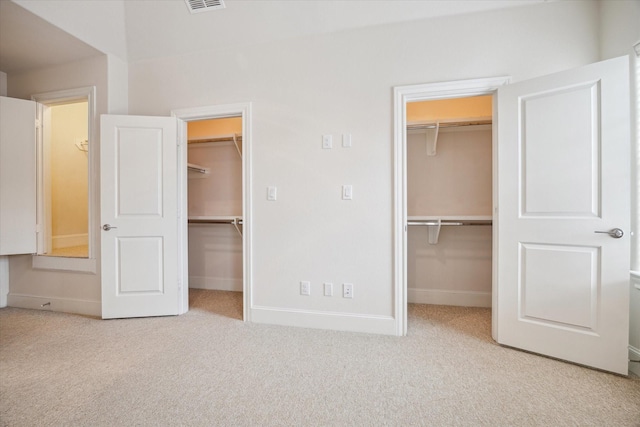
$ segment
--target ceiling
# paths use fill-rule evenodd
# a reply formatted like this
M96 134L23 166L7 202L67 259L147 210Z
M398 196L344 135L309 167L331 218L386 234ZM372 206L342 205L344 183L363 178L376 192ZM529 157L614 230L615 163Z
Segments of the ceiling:
M226 8L202 13L190 14L184 0L34 0L30 1L16 0L20 5L8 0L0 0L0 71L10 72L56 65L106 53L113 54L131 62L152 58L180 55L195 52L232 48L287 39L422 19L480 12L541 2L545 0L349 0L225 0ZM79 39L89 42L91 46Z
M83 59L101 54L101 52L10 1L6 0L0 0L0 70L7 73L62 64Z

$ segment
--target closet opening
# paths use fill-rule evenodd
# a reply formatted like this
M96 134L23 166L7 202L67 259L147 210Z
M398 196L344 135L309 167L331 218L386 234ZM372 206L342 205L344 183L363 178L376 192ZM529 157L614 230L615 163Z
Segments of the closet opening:
M408 303L491 308L491 327L493 337L497 327L496 294L497 248L497 208L496 201L497 139L493 127L497 109L496 100L497 89L510 81L509 77L490 78L394 87L394 172L395 176L394 207L394 231L395 306L397 335L407 335Z
M250 103L195 108L173 111L173 115L182 121L182 133L186 138L186 144L181 144L178 159L180 204L182 229L181 234L181 253L179 260L182 282L188 284L183 290L187 295L191 293L194 301L203 298L229 298L235 304L241 304L241 310L225 313L248 321L250 294L251 240L250 203L250 159L251 149L250 126Z
M480 307L491 307L492 265L492 95L410 102L406 106L406 150L407 274L408 303Z

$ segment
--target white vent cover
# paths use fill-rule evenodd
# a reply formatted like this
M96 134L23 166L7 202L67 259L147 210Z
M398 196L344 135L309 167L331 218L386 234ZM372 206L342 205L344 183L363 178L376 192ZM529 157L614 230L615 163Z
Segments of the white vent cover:
M225 8L224 1L222 0L185 0L188 8L191 13L197 13L219 9Z

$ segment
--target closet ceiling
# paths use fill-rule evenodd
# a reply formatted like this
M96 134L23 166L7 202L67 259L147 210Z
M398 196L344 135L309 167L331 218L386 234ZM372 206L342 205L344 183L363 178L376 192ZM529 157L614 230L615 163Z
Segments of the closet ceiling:
M0 26L4 28L0 42L0 70L8 65L7 53L12 52L10 69L24 68L28 64L55 62L55 57L78 59L93 54L80 42L61 41L58 48L38 46L30 42L26 50L20 42L25 36L20 24L24 22L36 25L39 32L55 32L41 28L50 25L47 21L105 53L113 54L131 62L144 59L179 55L196 52L237 47L358 28L453 15L465 14L539 3L546 0L479 1L437 0L427 1L379 0L324 1L304 0L225 0L226 8L192 15L183 0L112 0L108 1L82 0L69 1L55 0L42 1L0 0L3 10ZM16 12L16 3L46 20L38 19ZM58 33L56 40L63 37ZM25 57L19 58L18 51Z

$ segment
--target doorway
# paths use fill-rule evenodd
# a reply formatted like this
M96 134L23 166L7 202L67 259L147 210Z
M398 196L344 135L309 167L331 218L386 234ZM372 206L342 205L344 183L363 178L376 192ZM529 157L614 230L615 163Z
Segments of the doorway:
M183 283L188 283L183 292L188 292L188 288L243 292L243 320L249 321L251 286L251 224L250 173L251 147L250 120L251 104L247 103L179 110L173 111L172 115L184 121L182 132L187 142L180 147L178 159L178 174L182 191L180 203L185 213L181 218L183 240L181 245L184 249L179 261Z
M88 225L88 191L89 187L88 176L89 147L88 128L88 101L84 99L50 106L50 120L43 125L50 127L45 131L49 137L44 139L43 169L46 170L44 192L46 211L46 222L48 223L45 248L42 255L58 257L89 258Z
M491 308L492 263L492 95L409 102L406 106L407 136L406 190L407 234L407 275L408 303L479 307Z
M96 216L94 210L99 189L96 173L99 159L93 144L97 139L95 135L95 86L36 94L31 97L37 104L37 224L37 255L33 259L33 267L54 270L96 272L96 263L98 234L95 229Z
M438 149L437 141L441 125L443 130L447 127L445 123L458 124L454 128L465 129L469 125L484 125L486 134L487 120L495 115L494 94L498 87L509 82L509 77L397 87L394 91L395 141L394 145L395 163L395 202L394 223L395 235L394 254L397 326L397 335L407 335L407 305L409 301L424 302L434 298L443 298L449 302L438 299L436 303L456 303L450 299L455 293L442 293L440 289L417 289L414 280L417 257L413 258L413 272L409 273L410 251L416 249L413 240L410 247L410 234L425 234L419 243L430 245L432 254L438 251L432 246L437 244L441 230L450 235L460 233L463 228L486 234L493 217L493 202L477 210L465 208L466 212L454 213L455 207L443 205L436 211L421 210L434 203L429 202L429 197L409 186L408 177L410 149L408 144L413 143L415 138L421 138L424 142L422 149L426 157L433 157L431 163L436 160ZM486 108L476 117L468 117L469 113L461 112L453 100L462 98L491 100L491 117L487 117ZM495 149L496 139L491 133L492 182L495 171ZM491 254L491 290L495 285L496 256ZM492 304L496 293L486 290L474 296L487 302L488 294ZM494 243L496 236L496 229L492 228L490 240ZM487 236L483 236L485 247L479 250L486 252ZM492 316L493 330L495 336L495 312ZM434 188L438 188L441 182L433 182ZM495 193L494 183L488 193ZM450 107L459 113L449 114ZM433 194L444 194L440 189ZM412 279L413 290L408 284ZM460 209L466 204L458 203ZM408 231L414 227L418 232ZM456 196L448 204L455 202ZM442 225L452 223L461 225ZM431 104L419 104L426 101ZM451 151L451 145L445 149Z

